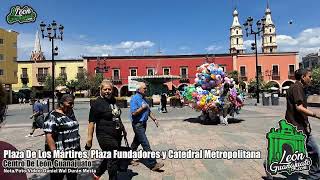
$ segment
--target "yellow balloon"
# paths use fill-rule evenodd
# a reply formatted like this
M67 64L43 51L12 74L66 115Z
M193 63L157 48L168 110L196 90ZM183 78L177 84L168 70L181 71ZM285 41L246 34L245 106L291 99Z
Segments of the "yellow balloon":
M212 99L214 101L218 98L215 96L213 96Z

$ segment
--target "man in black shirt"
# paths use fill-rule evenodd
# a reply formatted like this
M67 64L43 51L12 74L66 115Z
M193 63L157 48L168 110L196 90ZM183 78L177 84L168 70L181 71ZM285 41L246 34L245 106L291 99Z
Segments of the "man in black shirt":
M310 124L308 120L308 116L311 116L320 119L320 115L311 111L307 109L307 97L304 90L306 87L310 85L312 79L311 76L311 71L308 69L299 69L295 71L295 76L296 82L292 85L290 87L287 92L287 108L285 117L288 122L296 126L298 130L302 131L307 135L307 140L306 144L309 157L312 159L312 164L310 168L309 175L308 179L320 179L320 161L319 157L320 153L319 148L314 138L311 134L311 128Z

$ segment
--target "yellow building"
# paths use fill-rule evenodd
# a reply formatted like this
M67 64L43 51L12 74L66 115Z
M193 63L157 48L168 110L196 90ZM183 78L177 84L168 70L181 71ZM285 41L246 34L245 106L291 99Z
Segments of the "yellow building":
M11 94L12 88L12 84L13 84L17 83L18 79L17 72L17 37L19 33L16 32L11 30L7 30L0 28L0 81L5 85L5 89L6 89L9 95L8 98L10 104L12 101L12 92Z
M43 60L45 61L40 61L36 62L32 61L18 61L18 76L20 77L18 83L14 85L13 86L14 91L18 91L21 89L28 88L32 89L32 88L40 90L42 90L45 80L48 75L52 76L51 61L52 60ZM65 78L66 81L75 80L76 80L77 76L78 73L83 71L84 65L84 63L82 59L78 59L80 60L55 60L55 78L61 77Z

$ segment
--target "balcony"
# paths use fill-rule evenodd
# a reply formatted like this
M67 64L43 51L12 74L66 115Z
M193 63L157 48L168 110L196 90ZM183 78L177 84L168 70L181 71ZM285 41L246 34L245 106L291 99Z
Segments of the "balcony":
M113 84L117 85L115 84L121 84L122 82L120 77L116 76L114 77L112 77L111 82L112 80Z
M248 80L247 76L245 75L240 75L239 78L239 80L246 81Z
M272 80L280 80L280 74L272 74Z
M41 83L45 82L46 78L48 75L46 74L36 74L37 80L37 81Z
M65 73L60 73L59 76L60 77L65 81L67 81L67 74Z
M294 73L290 72L288 74L288 79L290 79L295 80L295 76Z
M24 73L20 75L20 77L22 84L26 84L30 81L29 80L28 74L26 74Z
M187 74L182 74L180 75L181 79L180 77L180 83L189 83L190 82Z
M85 74L82 72L78 72L76 78L77 76L77 80L78 79L84 78Z

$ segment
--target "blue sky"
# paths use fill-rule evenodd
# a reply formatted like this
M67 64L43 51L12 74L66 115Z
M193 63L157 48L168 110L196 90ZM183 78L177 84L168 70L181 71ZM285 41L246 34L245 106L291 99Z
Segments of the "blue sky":
M19 32L18 53L18 60L24 60L28 59L34 44L35 33L41 21L50 22L55 20L65 26L64 42L57 42L59 49L59 58L78 58L82 55L154 55L160 47L163 54L187 54L210 53L227 53L229 48L229 29L232 23L232 12L236 5L238 10L240 23L243 24L246 17L251 16L257 19L263 17L267 3L266 0L191 0L187 1L179 0L120 0L114 1L106 0L100 1L76 0L20 0L1 0L0 15L0 28L11 29ZM306 1L296 0L270 0L270 6L272 13L272 18L276 28L279 51L299 51L301 56L311 52L317 52L320 47L320 15L318 11L320 0L310 0ZM11 6L16 5L28 5L34 8L38 15L36 23L8 25L5 20ZM50 45L47 39L41 40L42 48L46 56L50 60ZM252 37L244 37L246 46L249 53ZM293 20L293 24L289 24L289 20Z

